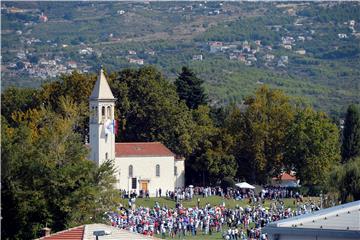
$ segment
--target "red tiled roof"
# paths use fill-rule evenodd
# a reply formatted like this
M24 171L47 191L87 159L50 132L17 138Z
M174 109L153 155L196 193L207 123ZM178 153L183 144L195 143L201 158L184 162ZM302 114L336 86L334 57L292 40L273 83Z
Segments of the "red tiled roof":
M161 156L159 157L168 156L175 156L175 154L171 152L168 148L161 143L159 142L135 142L131 143L116 143L115 147L116 157L129 157L140 156L144 157L146 156L150 157Z
M85 226L83 225L81 226L69 229L55 233L45 237L39 238L42 240L81 240L83 239Z
M277 177L273 178L275 180L288 181L292 180L290 181L293 181L297 180L296 177L291 175L287 173L284 173L282 174Z

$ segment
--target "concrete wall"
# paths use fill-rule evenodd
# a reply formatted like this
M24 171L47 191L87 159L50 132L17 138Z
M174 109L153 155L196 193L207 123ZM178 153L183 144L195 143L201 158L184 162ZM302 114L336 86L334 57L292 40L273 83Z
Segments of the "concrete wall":
M118 181L117 186L118 189L124 189L127 191L136 190L137 194L141 188L140 181L148 181L148 188L149 192L152 197L156 195L156 189L161 188L163 197L165 196L166 190L170 191L174 191L175 186L174 165L174 157L124 157L120 158L115 158L115 166L117 171L116 176ZM129 167L131 164L133 167L133 178L137 178L137 183L136 189L132 189L132 179L129 175ZM156 176L156 166L158 163L160 166L160 176Z

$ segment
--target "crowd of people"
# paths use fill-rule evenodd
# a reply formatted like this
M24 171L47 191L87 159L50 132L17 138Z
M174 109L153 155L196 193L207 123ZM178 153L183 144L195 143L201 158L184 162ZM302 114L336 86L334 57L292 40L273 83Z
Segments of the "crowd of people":
M223 197L227 199L233 199L238 200L247 199L251 199L255 202L261 199L265 199L274 200L286 198L292 198L301 199L301 195L297 192L293 192L293 190L282 187L275 187L269 186L262 189L260 193L257 196L254 191L249 189L229 188L225 190L220 187L196 187L178 188L173 192L167 191L165 196L174 200L187 200L191 199L195 196L201 196L204 198L215 195Z
M172 199L176 201L179 200L186 200L193 199L194 196L198 196L207 197L216 195L223 197L227 199L233 199L238 200L252 198L270 199L273 200L285 198L301 198L300 194L289 189L281 187L275 187L269 186L262 189L262 190L258 196L255 195L254 191L250 190L246 190L237 188L228 188L225 190L220 187L195 187L177 188L173 191L166 191L164 195L161 189L162 188L156 189L156 193L155 197L164 197ZM140 197L149 197L149 193L140 190L138 195L135 191L128 193L125 190L121 191L121 195L123 198Z
M197 234L210 235L220 231L225 239L267 239L267 234L262 232L262 228L269 223L275 221L299 215L320 209L316 204L311 202L305 203L299 198L293 198L296 203L296 208L292 209L286 207L280 198L290 196L297 197L297 193L293 194L283 189L275 188L266 188L257 196L252 192L238 193L243 197L248 197L249 201L249 205L244 208L238 206L233 209L227 208L224 202L217 206L212 206L208 203L204 208L198 205L191 208L185 208L178 200L175 208L170 208L166 206L161 206L157 203L151 208L139 206L135 208L135 197L129 198L129 208L122 206L115 212L108 213L109 219L114 226L133 232L151 236L155 234L159 235L163 238L179 238ZM225 195L221 188L192 188L178 189L173 192L167 192L166 197L176 199L189 199L195 197L205 197L213 195L220 195L224 197L229 194L229 190ZM278 199L271 202L270 208L264 208L262 203L264 199Z

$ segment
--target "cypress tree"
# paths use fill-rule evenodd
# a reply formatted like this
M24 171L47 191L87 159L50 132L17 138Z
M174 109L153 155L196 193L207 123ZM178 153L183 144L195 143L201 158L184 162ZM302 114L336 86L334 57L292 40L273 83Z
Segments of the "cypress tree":
M203 89L202 85L204 81L196 76L196 74L190 69L186 67L183 67L181 73L177 79L176 79L175 83L180 99L185 100L186 105L191 109L197 109L199 105L203 105L206 104L206 96Z
M347 162L350 159L360 155L360 114L359 109L356 105L352 104L348 107L345 120L344 127L343 135L342 150L342 159L343 163Z

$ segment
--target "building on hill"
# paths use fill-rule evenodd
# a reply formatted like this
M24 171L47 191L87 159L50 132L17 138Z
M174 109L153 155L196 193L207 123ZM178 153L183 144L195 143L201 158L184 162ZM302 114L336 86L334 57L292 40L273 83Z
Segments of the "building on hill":
M39 20L42 22L47 22L48 21L48 17L42 13L41 14L39 17Z
M102 68L90 97L90 110L92 114L89 120L89 125L90 131L89 136L91 152L90 159L94 161L98 166L108 159L114 159L114 163L116 170L117 188L129 192L144 193L148 192L150 196L155 196L160 188L164 196L166 191L173 191L177 187L183 187L185 182L185 178L184 159L175 156L166 146L159 142L143 142L121 143L115 143L115 133L114 129L115 121L114 117L115 99L105 77Z
M360 201L357 201L329 208L292 218L282 220L271 223L264 228L263 231L268 234L270 240L300 240L314 239L331 240L360 239Z
M129 63L134 63L139 65L143 65L144 64L144 60L142 59L140 59L128 58Z

